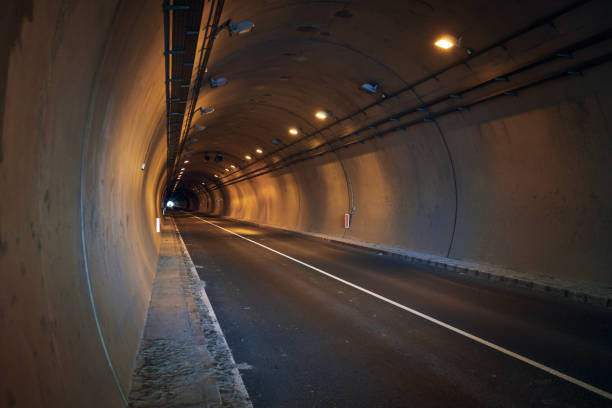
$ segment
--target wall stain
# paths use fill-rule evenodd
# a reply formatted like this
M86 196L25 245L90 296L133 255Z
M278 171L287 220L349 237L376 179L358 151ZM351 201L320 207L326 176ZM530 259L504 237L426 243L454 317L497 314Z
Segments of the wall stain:
M3 10L0 14L0 164L4 158L2 141L3 139L3 125L9 65L11 50L18 44L22 26L26 19L31 22L33 21L33 0L12 0L4 1L2 6Z
M45 191L43 200L48 212L50 211L50 196L49 189L46 189Z
M14 395L10 389L7 389L5 394L8 407L12 407L16 406L17 401Z

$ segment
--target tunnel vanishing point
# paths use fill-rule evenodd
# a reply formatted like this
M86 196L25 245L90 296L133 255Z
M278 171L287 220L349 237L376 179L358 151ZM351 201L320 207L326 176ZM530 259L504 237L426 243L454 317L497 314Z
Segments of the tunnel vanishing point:
M7 0L0 15L0 337L0 407L125 407L159 264L164 231L174 231L172 215L187 214L323 238L431 264L489 276L498 271L508 279L610 313L612 294L612 2L605 0L467 0L455 1L173 0Z

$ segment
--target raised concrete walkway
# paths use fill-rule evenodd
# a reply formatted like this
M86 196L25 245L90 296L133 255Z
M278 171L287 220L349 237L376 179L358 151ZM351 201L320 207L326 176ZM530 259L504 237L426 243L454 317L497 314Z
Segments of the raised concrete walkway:
M205 407L250 407L251 404L229 349L204 291L204 284L199 279L174 223L170 221L172 226L163 230L159 261L143 336L136 362L129 399L131 408Z

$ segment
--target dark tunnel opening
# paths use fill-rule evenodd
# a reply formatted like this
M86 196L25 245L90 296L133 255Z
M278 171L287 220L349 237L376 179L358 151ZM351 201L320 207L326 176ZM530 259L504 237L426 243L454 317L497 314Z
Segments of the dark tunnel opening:
M167 210L195 211L200 208L200 201L197 194L193 191L188 189L183 189L175 191L165 198L164 203Z

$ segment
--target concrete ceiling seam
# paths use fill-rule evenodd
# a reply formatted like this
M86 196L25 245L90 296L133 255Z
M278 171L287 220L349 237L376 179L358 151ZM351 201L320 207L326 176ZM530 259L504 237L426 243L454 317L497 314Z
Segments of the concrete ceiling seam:
M311 39L290 40L286 39L280 40L271 40L256 44L249 47L249 51L254 52L259 48L265 50L272 45L282 44L293 45L299 45L310 44L328 46L338 48L349 51L349 52L360 56L372 62L391 74L395 78L407 85L407 82L397 73L388 66L374 57L366 53L351 47L346 44L335 43L331 41L326 41L318 39ZM236 53L225 56L223 60L217 62L219 65L226 61L241 55L244 52L237 51ZM237 71L237 74L251 72L250 70L246 70L243 72Z

